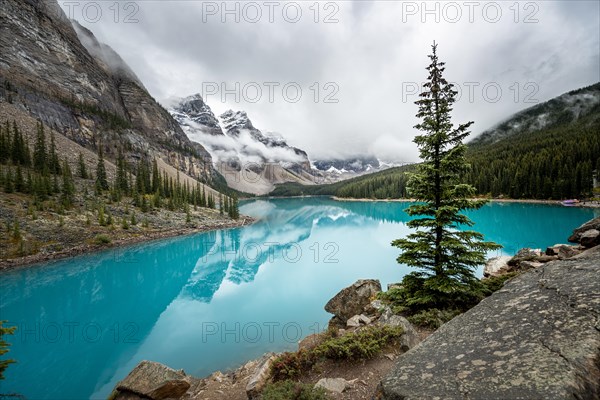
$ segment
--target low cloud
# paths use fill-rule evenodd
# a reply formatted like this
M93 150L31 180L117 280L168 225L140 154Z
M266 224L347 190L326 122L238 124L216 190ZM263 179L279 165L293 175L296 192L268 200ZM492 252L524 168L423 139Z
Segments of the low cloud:
M255 23L229 15L206 16L207 4L243 9L245 2L154 1L137 3L136 23L115 22L113 12L102 2L104 14L100 20L91 23L79 14L72 15L119 53L137 74L153 96L160 100L202 91L203 83L212 82L234 88L236 84L275 82L279 85L271 102L265 94L257 101L241 96L216 94L206 100L217 115L230 108L245 110L257 126L282 133L290 144L305 150L314 158L362 154L371 151L381 158L397 155L396 161L418 160L418 153L413 143L417 96L406 85L421 84L426 78L427 55L434 40L438 42L440 58L447 63L446 77L459 85L462 95L453 113L455 123L474 120L473 133L479 133L516 112L571 90L600 81L600 3L596 1L494 2L454 2L462 13L456 22L447 2L436 1L426 2L319 2L319 14L315 16L313 2L281 2L271 23L264 7L260 20ZM302 19L292 24L281 17L284 6L293 3L302 8ZM302 90L302 98L293 103L281 93L286 83L296 83ZM472 22L467 5L477 3L472 11ZM324 23L328 15L333 15L334 23ZM497 21L492 12L500 8ZM325 86L333 82L335 91ZM425 8L439 11L427 14Z
M226 162L233 160L239 161L242 165L255 164L262 164L266 162L288 163L292 164L304 161L303 157L297 154L292 150L288 148L278 147L269 147L262 143L255 140L247 130L241 130L239 136L235 139L226 135L213 135L203 132L204 127L190 120L185 121L189 127L185 128L186 133L191 140L202 144L211 154L215 163Z

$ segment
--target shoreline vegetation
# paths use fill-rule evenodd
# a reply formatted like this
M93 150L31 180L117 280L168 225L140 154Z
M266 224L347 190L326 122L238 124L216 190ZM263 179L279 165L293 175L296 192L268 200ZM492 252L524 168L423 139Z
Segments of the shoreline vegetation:
M556 205L563 205L561 200L549 200L527 199L500 199L480 198L476 198L473 200L485 200L490 202L507 203L543 204ZM367 202L412 202L417 201L414 199L407 198L393 199L382 199L360 198L349 198L333 196L329 197L336 201L347 202L354 202L358 201ZM581 207L600 208L600 201L582 201L580 202L567 207ZM303 196L307 198L312 196Z
M19 266L29 265L156 239L179 236L210 230L244 226L252 218L240 216L237 194L232 192L221 193L199 178L194 179L179 170L166 168L162 159L156 157L149 151L140 156L129 154L127 146L114 146L100 141L95 144L97 153L75 147L65 148L60 135L46 127L38 120L35 127L13 120L12 125L8 119L0 127L0 222L0 271ZM105 160L104 154L113 154L113 160ZM58 154L65 154L62 161Z
M171 238L182 237L215 230L223 230L246 226L250 225L257 220L246 216L236 220L231 220L215 221L216 223L212 225L205 225L198 227L186 227L174 228L163 230L144 232L114 239L107 243L90 243L78 244L68 248L51 253L40 253L12 259L4 259L0 260L0 273L20 268L31 267L45 262L62 260L72 258L79 256L92 254L111 249L126 248L133 245L143 243L150 243L154 241Z

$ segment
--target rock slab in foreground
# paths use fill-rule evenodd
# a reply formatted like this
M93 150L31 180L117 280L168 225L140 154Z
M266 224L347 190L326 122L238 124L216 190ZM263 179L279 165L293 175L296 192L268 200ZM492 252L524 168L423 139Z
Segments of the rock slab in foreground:
M155 400L172 399L178 399L186 393L190 386L184 371L177 371L158 363L144 360L137 365L116 387L114 399L132 399L137 397Z
M454 399L485 400L530 399L600 399L600 245L570 259L554 261L511 280L500 290L469 311L444 325L419 346L400 357L391 372L380 384L379 398L389 400Z

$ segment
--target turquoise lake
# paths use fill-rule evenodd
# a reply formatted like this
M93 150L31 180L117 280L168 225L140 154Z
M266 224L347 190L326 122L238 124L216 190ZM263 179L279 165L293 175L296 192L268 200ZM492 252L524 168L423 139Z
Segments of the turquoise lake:
M12 345L8 356L18 360L5 371L6 380L0 382L0 394L19 393L30 399L102 399L142 359L154 360L198 377L235 367L268 351L294 350L302 337L323 329L331 316L324 311L323 305L342 288L361 278L378 278L383 286L400 280L410 269L395 262L399 250L390 246L391 240L408 234L406 209L408 202L338 202L325 198L250 200L241 206L241 212L260 219L252 226L158 241L8 272L0 273L0 318L19 328L16 334L6 338ZM539 204L493 203L469 214L486 238L503 245L504 249L493 254L513 254L522 247L544 248L555 243L565 243L572 229L599 214L600 210Z

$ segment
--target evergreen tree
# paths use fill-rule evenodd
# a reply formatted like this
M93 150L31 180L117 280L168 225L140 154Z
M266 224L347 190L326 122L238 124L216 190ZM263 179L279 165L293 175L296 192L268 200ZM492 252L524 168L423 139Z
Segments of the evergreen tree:
M109 186L107 178L106 169L104 162L103 155L102 144L100 144L98 151L98 161L96 171L96 177L95 186L98 193L109 189Z
M59 158L56 151L55 139L55 135L53 131L51 133L50 148L48 156L48 161L49 169L52 174L61 174L61 168Z
M239 209L238 200L237 196L234 195L232 200L230 208L231 210L231 217L236 220L239 219L240 214L239 213Z
M74 198L75 192L75 186L71 170L66 158L63 162L62 171L62 185L61 200L64 207L68 209L72 206Z
M98 209L98 221L99 225L103 226L106 224L105 215L105 209L103 204L101 204Z
M223 196L220 192L219 195L219 212L221 216L222 214L223 216L224 212Z
M147 213L149 211L149 207L146 196L145 195L141 195L141 203L140 208L143 213Z
M27 173L27 179L26 177L25 187L26 193L32 194L33 192L33 180L32 176L31 171L28 170Z
M58 175L54 174L53 176L52 174L52 184L51 193L59 193L60 191L60 189L58 179Z
M152 192L154 193L160 190L161 186L160 175L156 158L153 159L152 168Z
M127 176L127 169L125 160L121 150L119 148L117 158L117 168L115 184L116 189L120 193L128 193L129 190Z
M83 156L83 155L80 151L78 159L78 176L83 179L88 179L87 167L86 166Z
M185 209L186 217L186 223L190 223L191 221L191 214L190 209L188 204L186 202L184 209Z
M4 129L0 123L0 164L5 164L8 160L10 156L10 129ZM8 120L7 123L8 126Z
M5 193L13 193L14 191L12 172L10 168L6 169L6 174L4 180L4 189Z
M34 169L39 172L44 174L48 172L47 154L46 149L44 128L42 123L38 121L36 137L36 141L34 146L33 163Z
M13 121L13 131L11 147L10 153L13 164L18 165L29 166L29 151L25 142L23 135L19 130L15 121Z
M415 137L414 141L419 148L422 163L409 179L409 194L419 202L406 210L409 215L416 217L406 224L417 231L402 239L393 240L392 244L403 251L396 261L420 269L405 276L403 282L406 295L406 305L413 308L456 307L478 289L479 281L474 274L474 269L485 262L486 251L500 248L497 244L483 241L483 235L472 230L458 230L462 226L472 227L473 222L460 211L480 208L486 202L469 199L475 195L475 188L460 181L467 168L465 157L466 148L462 142L469 134L470 122L455 127L451 121L451 111L457 93L443 76L444 64L438 60L436 43L432 46L431 63L427 68L429 74L417 104L419 109L417 116L422 121L414 127L423 133Z
M20 192L25 192L25 184L22 171L21 166L20 164L17 164L15 177L14 181L14 185L15 191Z
M225 196L224 201L224 212L230 215L229 212L229 197Z
M8 352L8 347L11 345L4 340L4 335L11 335L15 333L16 327L5 327L2 325L8 321L0 320L0 356L2 356ZM0 360L0 380L4 380L4 372L10 364L17 362L12 359L6 359L4 360Z

